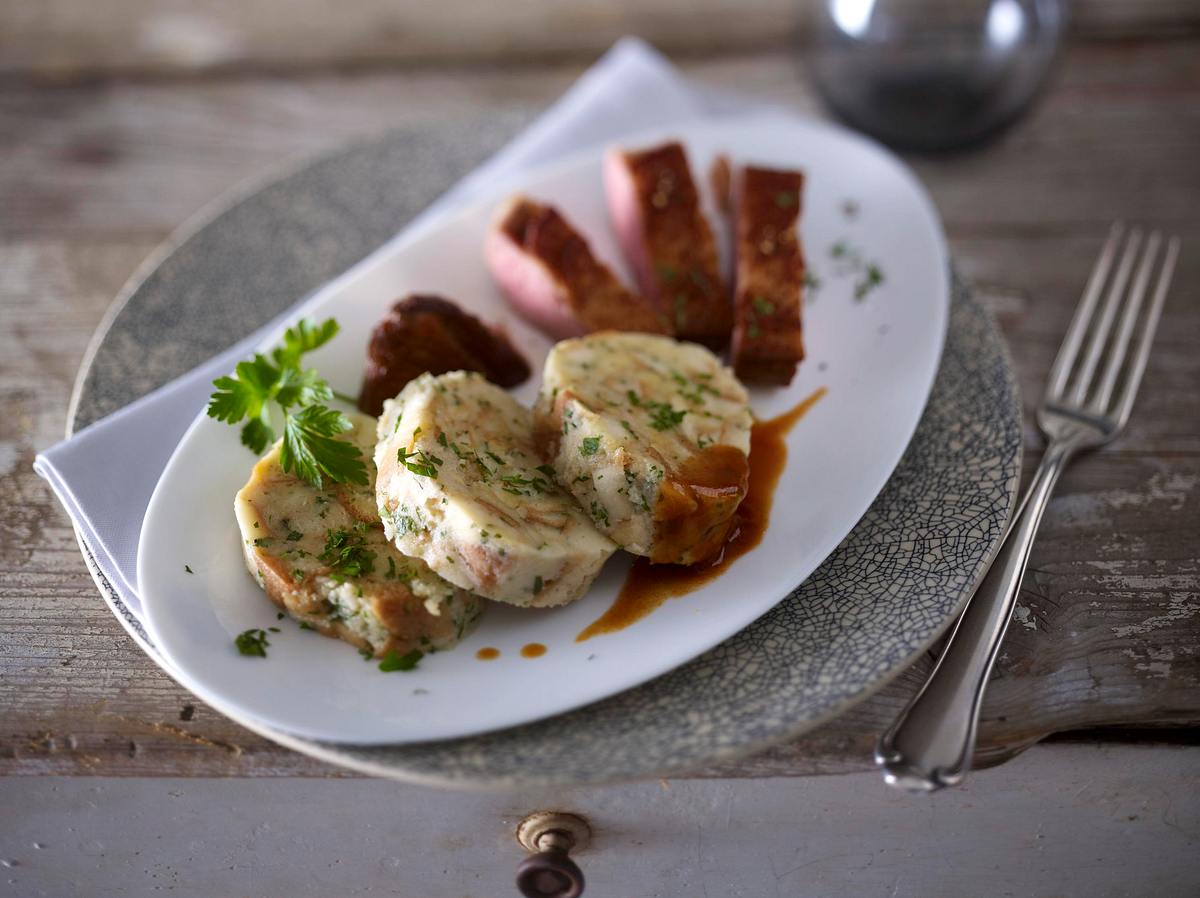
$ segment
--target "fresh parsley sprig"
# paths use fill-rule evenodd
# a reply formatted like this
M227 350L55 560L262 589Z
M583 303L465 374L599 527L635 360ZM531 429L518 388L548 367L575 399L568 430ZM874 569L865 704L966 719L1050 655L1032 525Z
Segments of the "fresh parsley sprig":
M330 341L340 330L335 318L318 324L305 318L285 332L282 344L271 351L269 356L260 353L236 366L234 376L222 376L212 383L218 389L211 395L206 414L232 425L245 421L241 431L241 442L259 455L277 438L271 415L272 405L277 406L283 415L283 444L279 460L284 470L321 489L325 480L367 485L369 476L359 447L335 437L352 429L352 422L342 413L324 405L335 393L314 369L301 368L302 356Z

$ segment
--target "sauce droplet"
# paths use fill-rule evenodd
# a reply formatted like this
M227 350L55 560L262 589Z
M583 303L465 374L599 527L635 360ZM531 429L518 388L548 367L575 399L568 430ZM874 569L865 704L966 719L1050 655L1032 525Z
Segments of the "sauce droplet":
M545 654L547 650L543 644L537 643L529 643L522 647L520 651L521 656L525 658L536 658Z
M647 616L667 600L693 591L717 578L738 558L752 550L760 543L768 525L775 488L786 464L787 456L786 436L797 421L827 393L826 387L820 387L786 413L766 421L756 421L752 427L748 491L734 515L734 520L721 551L710 561L690 566L651 564L645 557L636 559L617 598L609 609L575 638L580 643L594 636L620 631Z
M477 659L482 661L493 660L500 656L500 651L493 647L483 647L478 650L475 655Z

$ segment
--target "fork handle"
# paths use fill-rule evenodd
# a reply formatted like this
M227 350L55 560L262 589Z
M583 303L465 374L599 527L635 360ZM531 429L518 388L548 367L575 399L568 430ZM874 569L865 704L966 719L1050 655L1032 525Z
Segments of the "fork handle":
M970 766L981 703L987 680L1014 609L1031 548L1044 511L1057 480L1077 448L1070 440L1051 441L997 555L959 620L926 683L877 743L875 759L889 785L909 791L931 791L959 783Z

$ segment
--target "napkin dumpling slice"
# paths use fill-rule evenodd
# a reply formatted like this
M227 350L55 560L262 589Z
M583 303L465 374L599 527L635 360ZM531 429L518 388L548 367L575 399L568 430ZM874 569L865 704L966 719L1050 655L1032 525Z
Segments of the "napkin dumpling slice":
M561 342L552 349L545 364L544 383L534 410L543 451L555 469L556 475L602 530L626 550L656 562L690 564L714 555L723 543L735 511L747 492L751 421L747 392L712 353L700 346L651 335L609 332Z
M422 558L442 577L479 595L515 605L533 607L562 605L584 594L615 547L554 481L553 472L543 465L534 444L531 413L504 391L472 372L452 372L441 376L421 375L386 405L379 423L375 459L378 470L377 499L386 534L402 552Z
M478 621L484 605L479 598L439 577L423 561L403 555L388 542L374 504L374 485L330 484L321 490L282 470L279 442L255 466L247 483L236 495L235 508L248 569L276 605L295 619L327 635L341 639L375 655L447 649L460 640ZM354 429L341 438L355 442L369 456L374 445L375 419L350 412Z

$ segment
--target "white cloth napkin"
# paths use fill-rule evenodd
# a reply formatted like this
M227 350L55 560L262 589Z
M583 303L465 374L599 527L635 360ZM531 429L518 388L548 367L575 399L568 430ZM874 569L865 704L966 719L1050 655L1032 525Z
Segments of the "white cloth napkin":
M93 553L98 566L130 612L140 622L142 610L136 575L137 551L144 514L161 473L189 424L205 406L213 379L232 370L237 361L248 355L274 322L204 364L38 455L33 468L50 484ZM714 91L696 89L661 55L639 39L625 38L618 42L530 127L489 160L457 184L376 253L384 251L409 230L476 196L486 185L591 145L603 144L635 132L701 116L745 113L752 108L743 100Z

